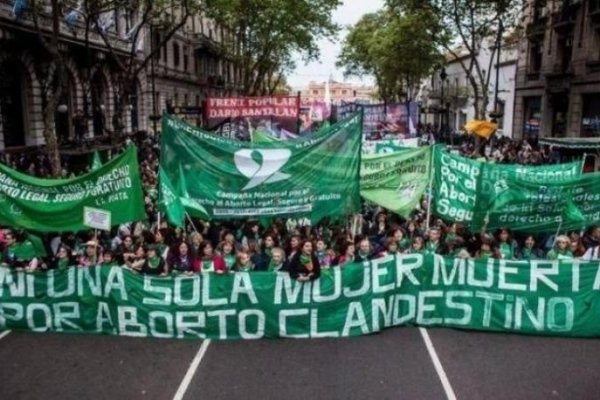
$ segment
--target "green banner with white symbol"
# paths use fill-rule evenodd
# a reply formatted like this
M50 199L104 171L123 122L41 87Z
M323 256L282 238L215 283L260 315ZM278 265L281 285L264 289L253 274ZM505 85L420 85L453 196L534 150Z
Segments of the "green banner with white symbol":
M27 175L0 164L0 225L30 230L50 232L79 231L89 229L84 223L84 207L90 207L110 212L112 225L141 220L146 217L136 148L131 146L121 155L85 175L70 179L43 179Z
M301 217L317 221L324 217L344 215L358 211L360 203L359 180L362 116L358 114L327 129L326 134L315 135L309 139L297 141L282 141L270 143L250 143L231 140L212 134L169 116L163 117L161 141L161 165L163 173L177 190L179 196L183 196L205 210L209 218L216 219L285 216Z
M415 209L426 190L429 182L431 158L431 147L423 147L416 149L405 149L400 152L380 155L363 155L361 166L361 196L365 199L403 216L407 217Z

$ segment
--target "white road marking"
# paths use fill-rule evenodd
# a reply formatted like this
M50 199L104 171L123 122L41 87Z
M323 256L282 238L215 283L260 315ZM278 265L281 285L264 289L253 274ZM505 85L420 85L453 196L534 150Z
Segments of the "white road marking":
M11 331L9 330L5 331L4 331L0 333L0 340L7 336Z
M425 328L419 328L421 335L429 354L439 378L441 382L445 392L448 400L456 400L456 396L452 387L449 381L441 363L431 340L427 331Z
M173 398L173 400L182 400L196 371L200 364L209 346L211 341L207 339L203 341L196 355L192 361L178 389Z

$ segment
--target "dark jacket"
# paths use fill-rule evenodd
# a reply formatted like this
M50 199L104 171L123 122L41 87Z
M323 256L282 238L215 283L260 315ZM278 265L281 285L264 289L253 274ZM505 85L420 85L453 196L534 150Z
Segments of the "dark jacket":
M308 271L306 267L300 263L300 257L301 253L299 252L294 255L294 256L289 263L289 271L290 275L293 279L297 279L300 275L306 275L310 272L312 272L311 280L319 279L321 270L319 262L315 254L311 254L311 260L313 267L313 271Z

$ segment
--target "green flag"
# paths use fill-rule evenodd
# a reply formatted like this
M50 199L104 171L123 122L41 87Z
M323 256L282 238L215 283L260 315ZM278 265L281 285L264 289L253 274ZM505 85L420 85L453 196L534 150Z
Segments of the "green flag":
M345 215L357 211L360 205L359 177L362 116L358 114L308 138L270 143L250 143L232 140L211 134L169 116L163 118L163 134L161 138L161 164L164 171L175 184L176 188L184 182L186 191L190 198L205 208L210 218L221 219L256 217L291 216L295 218L308 218L315 222L324 217Z
M280 141L281 140L261 130L255 130L252 135L252 139L253 143L259 143L257 144L266 143L275 143Z
M188 192L186 178L183 169L182 165L180 163L179 168L179 174L176 187L176 192L180 197L179 199L188 214L194 217L199 218L204 220L208 220L209 216L205 208L196 200L190 197Z
M99 153L96 149L96 151L94 151L90 169L92 170L90 171L94 171L100 168L101 168L102 164L101 158Z
M44 179L26 175L0 164L0 225L40 232L56 232L85 230L89 228L84 225L84 207L98 208L111 213L111 224L116 225L141 220L146 217L136 148L131 146L124 153L108 162L96 170L72 179Z
M43 241L39 236L29 233L27 235L27 239L31 244L34 251L35 256L40 257L46 257L47 255L46 247L44 245Z
M361 161L361 196L367 200L406 217L415 209L426 190L429 182L431 157L431 147L424 147L416 149L405 149L400 152L367 156L363 155Z
M170 180L159 165L159 184L160 188L159 193L158 206L161 212L164 212L169 223L180 227L184 226L185 209Z
M568 224L573 223L577 224L578 223L586 223L586 218L572 200L573 199L568 199L563 209L562 215L562 219L563 223L567 223Z

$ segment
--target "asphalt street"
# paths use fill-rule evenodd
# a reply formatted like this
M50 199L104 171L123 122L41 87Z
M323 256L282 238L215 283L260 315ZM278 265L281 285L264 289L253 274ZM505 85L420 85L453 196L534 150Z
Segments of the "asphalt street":
M11 332L0 340L0 399L287 399L528 399L600 399L600 340L553 338L435 329L427 330L434 353L427 349L422 333L416 328L395 328L373 335L347 339L234 341L222 342L180 341L99 336L44 334ZM440 361L437 368L434 361L436 355Z

